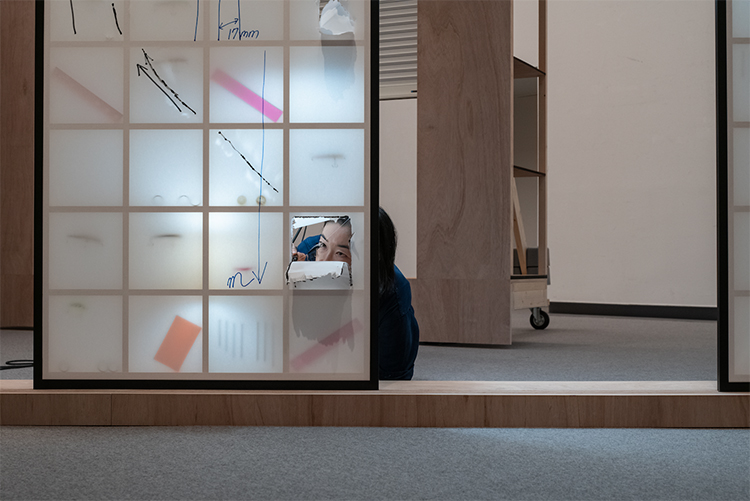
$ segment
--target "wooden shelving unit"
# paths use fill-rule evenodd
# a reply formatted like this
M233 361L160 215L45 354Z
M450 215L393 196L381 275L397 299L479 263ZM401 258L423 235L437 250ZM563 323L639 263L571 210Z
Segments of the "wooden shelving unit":
M520 79L531 78L536 79L537 88L536 101L537 106L536 127L536 169L518 166L514 157L513 174L511 186L513 209L513 230L515 247L520 273L516 273L514 268L511 278L512 309L531 309L530 324L537 329L545 329L549 323L549 316L542 308L548 308L547 288L549 277L547 234L547 159L546 155L547 143L547 102L546 84L547 70L546 36L547 28L547 0L539 0L538 41L538 68L514 56L514 82ZM536 178L537 194L536 220L537 236L537 253L536 274L530 273L526 253L527 247L520 201L516 184L516 178Z

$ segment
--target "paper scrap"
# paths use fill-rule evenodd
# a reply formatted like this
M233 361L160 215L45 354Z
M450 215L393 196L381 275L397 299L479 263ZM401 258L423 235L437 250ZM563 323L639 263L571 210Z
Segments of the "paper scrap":
M339 261L296 261L291 263L287 275L289 283L293 283L311 280L323 277L329 276L333 279L340 277L344 272L344 267L348 268L347 263Z
M334 221L337 219L333 217L320 216L302 217L297 216L292 219L292 229L296 229L312 225L329 221Z
M323 9L320 16L319 26L319 30L322 34L339 36L348 33L354 33L354 21L351 16L338 0L330 0Z
M179 316L176 316L171 326L154 358L157 361L169 367L178 373L187 356L199 334L202 329L200 326L190 322Z

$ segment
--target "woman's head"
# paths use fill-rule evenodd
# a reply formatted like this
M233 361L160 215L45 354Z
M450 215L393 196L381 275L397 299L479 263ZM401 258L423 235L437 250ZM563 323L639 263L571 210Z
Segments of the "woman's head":
M379 241L379 256L378 260L379 274L379 289L381 294L393 288L395 283L395 273L394 268L397 243L397 235L394 224L385 210L381 207L379 210L379 231L378 235Z
M327 221L322 229L316 253L316 261L339 261L346 262L351 269L351 255L350 242L352 234L351 221L347 216L333 221Z

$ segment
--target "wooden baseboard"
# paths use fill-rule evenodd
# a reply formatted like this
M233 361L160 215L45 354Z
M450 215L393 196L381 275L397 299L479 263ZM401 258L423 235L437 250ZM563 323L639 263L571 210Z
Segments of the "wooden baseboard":
M719 393L713 381L679 382L381 382L380 390L332 392L315 391L105 390L33 390L31 381L2 380L0 384L0 425L180 426L185 425L300 426L451 427L632 428L750 428L750 393Z

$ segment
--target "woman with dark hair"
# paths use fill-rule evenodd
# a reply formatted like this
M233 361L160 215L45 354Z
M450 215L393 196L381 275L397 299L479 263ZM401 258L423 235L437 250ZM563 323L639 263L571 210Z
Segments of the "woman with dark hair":
M395 265L395 256L397 244L396 230L391 219L384 209L380 208L379 213L379 372L380 380L410 380L413 376L419 343L419 329L411 302L411 291L409 282Z

